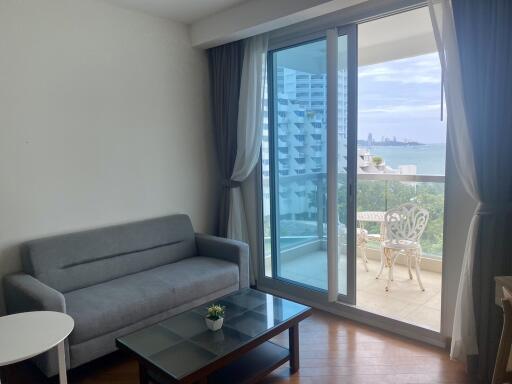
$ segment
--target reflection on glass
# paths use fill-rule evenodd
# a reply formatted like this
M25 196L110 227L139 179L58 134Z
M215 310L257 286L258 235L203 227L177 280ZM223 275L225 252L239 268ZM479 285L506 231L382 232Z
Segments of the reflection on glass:
M273 135L274 143L272 160L274 165L277 231L278 235L276 260L277 270L273 272L279 277L299 283L321 289L327 289L326 218L326 92L326 41L325 39L278 51L273 53L273 84L274 120Z
M270 296L267 296L267 300L265 308L265 310L267 313L268 314L267 319L267 326L269 327L271 326L270 322L270 318L274 319L274 312L273 301L274 297Z
M270 150L268 118L268 83L265 82L264 98L265 98L263 114L262 139L262 147L261 151L262 163L262 183L263 237L264 268L266 277L272 277L271 248L271 210L270 203L271 199L270 190Z

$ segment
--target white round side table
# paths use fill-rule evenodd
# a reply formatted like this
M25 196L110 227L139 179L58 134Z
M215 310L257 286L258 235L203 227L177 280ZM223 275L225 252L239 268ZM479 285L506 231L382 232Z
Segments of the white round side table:
M0 368L4 366L25 360L45 352L56 346L58 351L58 360L60 384L67 384L64 341L74 328L74 320L68 315L60 312L42 311L36 311L21 313L0 317Z

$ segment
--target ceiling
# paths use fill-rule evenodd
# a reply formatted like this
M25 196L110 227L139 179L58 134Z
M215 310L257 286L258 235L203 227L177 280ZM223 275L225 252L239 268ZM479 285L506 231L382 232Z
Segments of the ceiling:
M433 29L428 7L424 7L405 12L363 23L358 26L358 60L360 65L367 65L390 60L394 60L437 51Z
M363 66L411 57L429 53L437 52L434 34L428 8L424 7L370 21L358 25L358 65ZM277 65L309 73L325 73L326 69L326 39L277 51L275 58ZM339 65L346 65L347 49L346 41L338 40Z
M157 16L168 18L172 20L189 24L206 17L234 6L252 0L105 0L123 7L142 11Z

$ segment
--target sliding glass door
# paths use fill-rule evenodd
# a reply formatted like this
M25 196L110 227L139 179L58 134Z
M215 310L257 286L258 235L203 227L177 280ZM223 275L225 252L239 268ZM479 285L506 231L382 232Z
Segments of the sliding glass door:
M265 274L278 281L318 292L335 300L353 301L354 278L349 273L353 265L354 247L352 224L354 213L351 181L352 163L348 154L349 141L356 136L350 133L350 129L355 129L355 118L349 113L355 90L355 60L349 58L350 44L356 44L353 29L340 31L332 30L322 36L269 52L268 128L264 133L263 162L264 229L266 234L265 253L267 259ZM354 82L349 81L352 68Z

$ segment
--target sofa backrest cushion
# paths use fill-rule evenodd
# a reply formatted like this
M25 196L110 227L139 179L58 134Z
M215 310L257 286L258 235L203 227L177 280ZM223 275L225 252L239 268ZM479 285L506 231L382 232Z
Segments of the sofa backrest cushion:
M24 270L49 286L64 293L156 267L196 255L195 234L189 217L185 215L173 215L142 221L62 235L27 242L22 247L22 260Z

